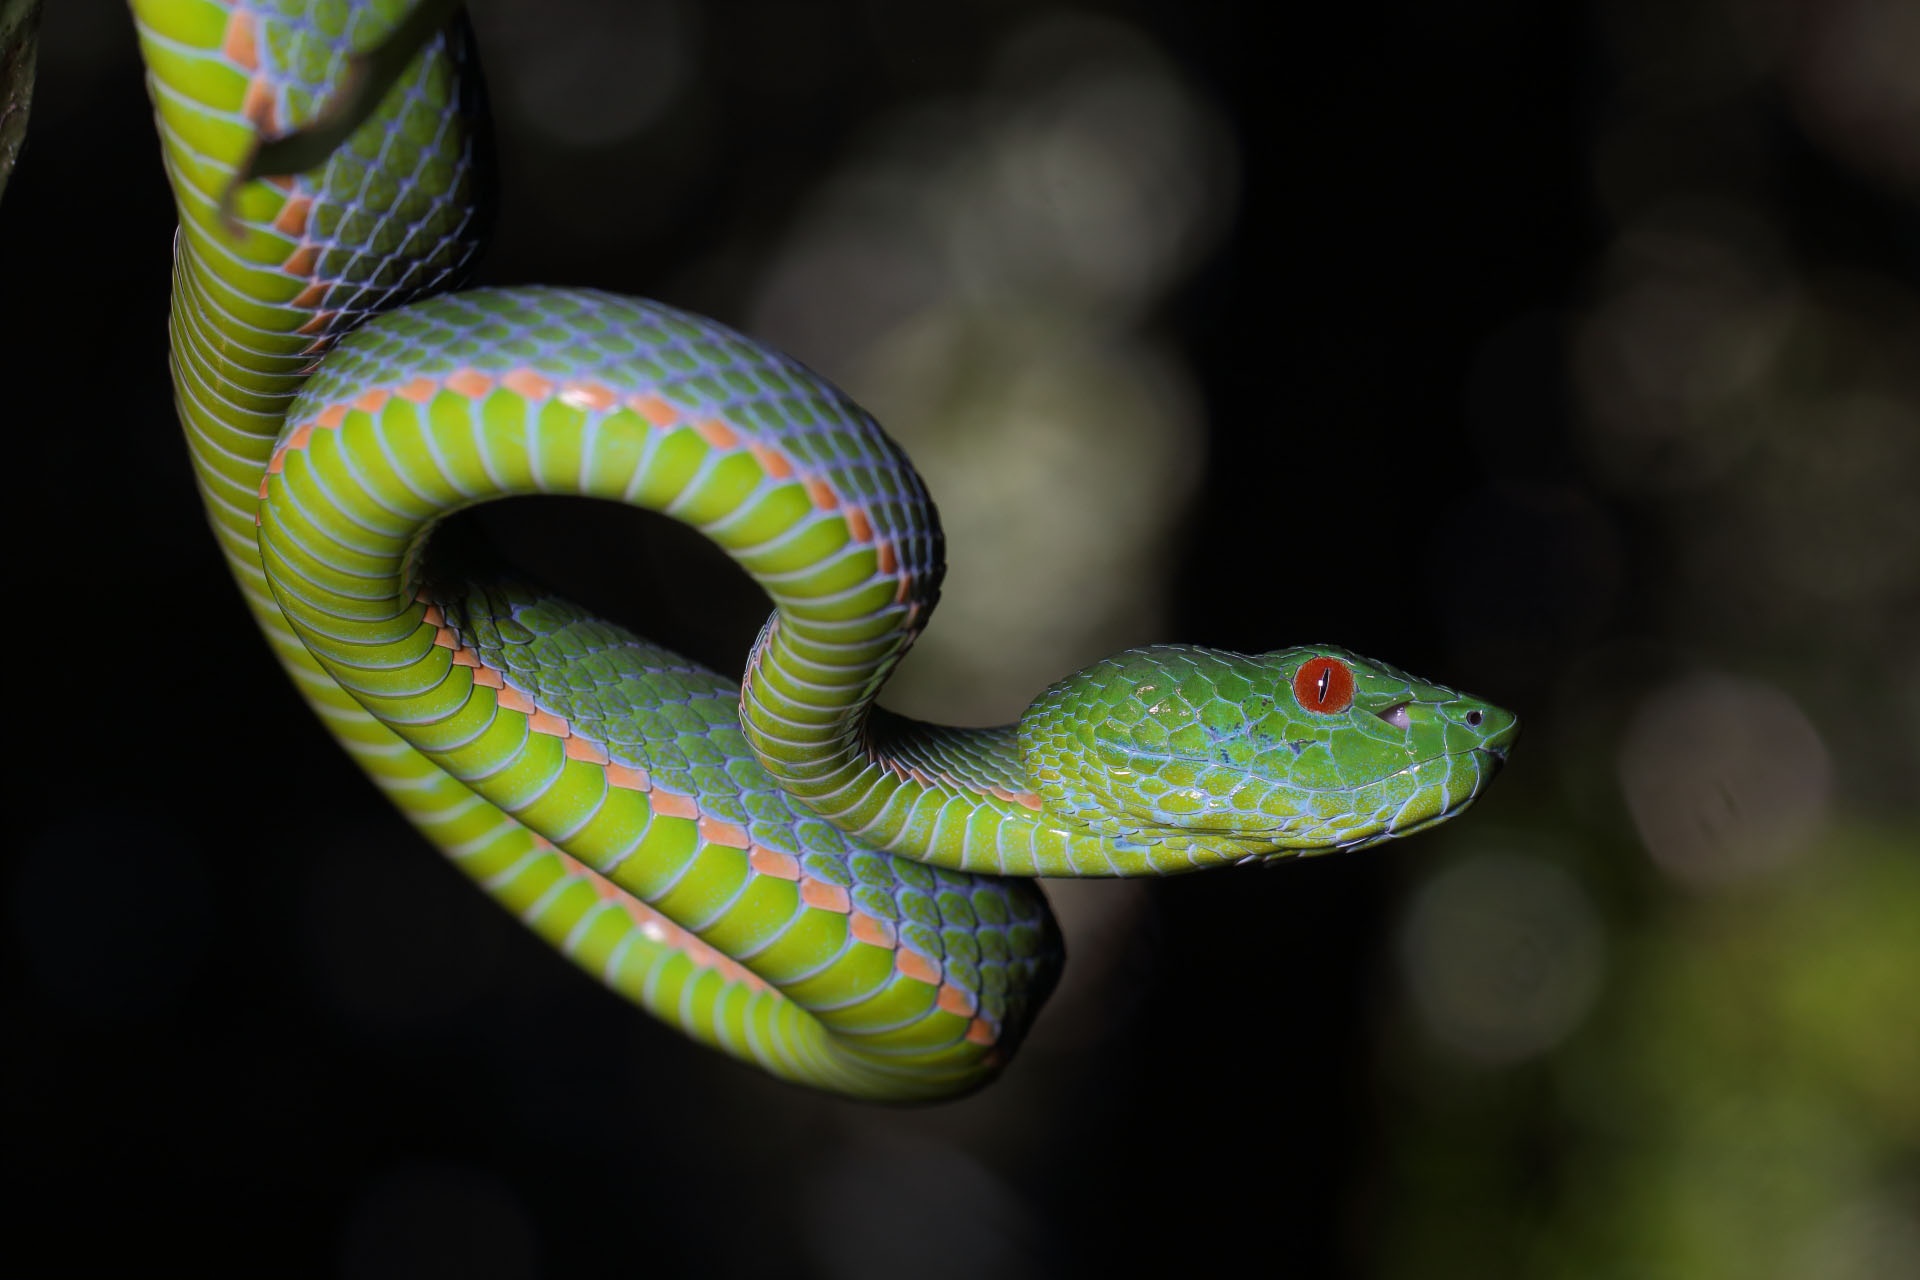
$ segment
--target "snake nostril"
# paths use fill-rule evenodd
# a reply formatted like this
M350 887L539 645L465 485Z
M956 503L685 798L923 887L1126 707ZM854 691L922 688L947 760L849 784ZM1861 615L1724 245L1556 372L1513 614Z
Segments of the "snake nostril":
M1477 727L1482 723L1483 717L1482 711L1474 710L1467 713L1465 720L1466 724L1473 727Z

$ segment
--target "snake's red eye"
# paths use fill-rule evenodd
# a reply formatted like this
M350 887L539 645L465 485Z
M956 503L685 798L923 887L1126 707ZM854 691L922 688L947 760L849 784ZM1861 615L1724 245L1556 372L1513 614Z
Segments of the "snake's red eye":
M1331 657L1316 657L1301 665L1293 679L1293 690L1298 703L1308 711L1324 714L1336 714L1346 710L1354 703L1355 683L1352 671L1345 663Z

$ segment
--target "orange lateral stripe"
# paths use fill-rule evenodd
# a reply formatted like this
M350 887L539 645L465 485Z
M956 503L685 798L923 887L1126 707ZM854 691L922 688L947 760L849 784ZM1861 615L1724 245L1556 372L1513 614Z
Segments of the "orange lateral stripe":
M691 797L656 790L652 794L651 806L656 814L677 818L690 819L697 817L698 809Z
M313 429L313 424L309 422L300 424L289 434L283 448L296 450L305 448L309 442Z
M579 408L591 410L607 410L615 404L617 397L612 390L596 383L569 383L561 389L559 397L563 403Z
M503 676L496 670L482 665L475 668L472 678L475 685L483 686L496 690L504 688Z
M628 405L657 427L670 426L680 419L680 411L656 394L629 397Z
M858 541L863 542L869 541L873 535L873 530L864 509L860 507L849 507L844 515L852 536Z
M353 407L371 415L379 413L384 407L391 397L391 393L383 388L375 388L365 392L353 402Z
M309 283L292 301L290 305L305 309L310 309L316 307L325 300L331 289L331 282L316 280Z
M816 478L807 482L806 488L815 506L822 510L835 510L839 505L839 500L829 485L823 480Z
M532 731L558 737L566 737L570 732L570 726L565 719L552 713L536 710L529 716L529 727Z
M802 901L809 906L841 914L845 914L851 911L850 897L847 888L811 878L802 881L800 894Z
M970 1018L976 1013L977 1003L972 994L951 983L943 983L940 989L937 1004L940 1009L958 1016Z
M271 457L266 469L268 475L282 473L286 451L284 447L275 451Z
M597 765L605 765L609 763L609 757L601 747L577 736L569 736L564 745L564 754L569 758Z
M890 949L895 943L894 927L891 923L861 912L853 912L851 920L851 933L858 942Z
M910 978L932 985L938 985L941 980L941 969L937 963L908 948L903 947L896 952L896 967L898 971Z
M445 625L438 625L433 643L438 646L450 649L456 649L460 648L457 636L451 628Z
M452 656L453 664L478 670L482 665L478 654L472 649L463 647L455 650Z
M770 477L776 480L784 480L792 475L793 469L791 464L784 454L765 445L756 443L750 446L750 451Z
M483 397L492 389L493 379L472 369L463 369L445 379L445 386L468 399L477 399Z
M402 397L417 404L424 404L436 394L439 386L431 379L421 376L414 379L399 389L398 394Z
M445 625L444 613L438 605L433 603L427 603L423 610L422 622L437 627Z
M746 830L738 825L708 816L702 816L699 821L700 837L708 843L746 850L750 843Z
M799 860L793 855L752 844L749 850L749 866L759 873L790 881L798 880L800 876Z
M292 251L282 263L282 270L291 275L304 278L312 276L316 270L319 248L311 244L301 244Z
M532 714L534 710L534 703L524 692L510 686L503 686L496 695L496 702L499 707L524 714Z
M998 1040L991 1025L985 1019L976 1017L971 1021L965 1038L970 1042L982 1045L992 1045Z
M256 76L250 80L242 105L242 113L262 134L271 134L277 130L277 107L271 90L263 78Z
M312 202L312 197L301 194L289 195L272 224L275 229L289 236L297 237L306 234Z
M344 420L347 412L347 406L339 403L327 405L314 420L317 425L329 429L337 429Z
M255 34L255 19L253 13L243 10L235 10L230 17L224 37L222 48L224 55L249 73L258 69L258 58Z
M624 789L642 792L651 791L650 777L645 771L618 764L609 763L606 768L606 776L610 785Z
M737 447L740 442L738 434L726 423L718 419L709 419L698 424L696 431L715 448L730 449Z
M877 559L879 572L884 575L891 575L895 573L898 566L897 557L892 542L884 540L877 545Z
M510 372L501 379L502 385L529 400L542 400L551 395L553 390L553 382L533 370L522 368Z

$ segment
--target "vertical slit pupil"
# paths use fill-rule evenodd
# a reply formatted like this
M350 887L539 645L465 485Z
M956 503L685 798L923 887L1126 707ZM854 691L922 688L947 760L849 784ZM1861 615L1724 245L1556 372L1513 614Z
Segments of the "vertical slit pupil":
M1299 666L1292 679L1292 689L1297 705L1306 710L1319 714L1336 714L1345 710L1352 704L1355 687L1353 673L1344 663L1332 658L1318 656Z

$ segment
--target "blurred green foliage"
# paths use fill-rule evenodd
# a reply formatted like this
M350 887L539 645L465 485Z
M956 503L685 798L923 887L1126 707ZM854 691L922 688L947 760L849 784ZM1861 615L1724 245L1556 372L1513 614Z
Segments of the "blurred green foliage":
M1393 1166L1397 1228L1380 1239L1384 1274L1407 1276L1804 1277L1828 1280L1912 1275L1920 1254L1920 1025L1911 988L1920 963L1920 831L1861 828L1829 832L1789 873L1733 893L1662 901L1618 935L1607 993L1588 1024L1550 1056L1500 1071L1474 1071L1415 1050L1396 1055L1405 1122Z
M1496 802L1528 815L1519 829L1463 828L1436 840L1444 852L1415 888L1403 933L1404 999L1384 1040L1382 1153L1363 1249L1384 1276L1854 1280L1920 1276L1920 808L1917 804L1920 699L1920 475L1920 283L1910 250L1920 218L1919 10L1865 0L1827 5L1685 0L1674 5L1596 5L1592 56L1606 86L1595 97L1587 159L1599 244L1567 307L1560 359L1579 458L1567 486L1607 513L1636 603L1585 650L1554 662L1553 691ZM1553 868L1584 904L1556 917L1523 895L1525 874L1488 878L1503 863ZM1479 929L1432 927L1449 873L1479 867ZM1549 993L1594 990L1553 1040L1508 1036ZM1604 941L1583 950L1568 945L1564 919L1591 919ZM1527 1055L1487 1053L1492 1043L1528 1045Z

